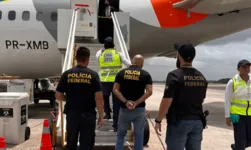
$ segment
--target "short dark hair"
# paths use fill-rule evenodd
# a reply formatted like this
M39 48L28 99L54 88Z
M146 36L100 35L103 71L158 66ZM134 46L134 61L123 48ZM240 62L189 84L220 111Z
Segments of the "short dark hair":
M88 48L84 47L79 47L77 50L76 54L76 58L78 62L85 62L87 59L88 58L90 57L90 50Z
M189 44L175 44L174 47L178 52L181 57L182 57L185 62L190 63L192 62L196 55L196 51L194 46L193 45L188 43Z
M106 45L105 43L104 48L107 49L114 48L116 46L114 45Z
M105 49L114 48L115 44L114 46L113 38L111 37L106 37L104 40L104 47Z

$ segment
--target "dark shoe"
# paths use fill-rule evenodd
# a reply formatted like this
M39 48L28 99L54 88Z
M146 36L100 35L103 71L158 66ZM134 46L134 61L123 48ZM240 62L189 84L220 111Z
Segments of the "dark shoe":
M111 115L110 114L106 114L103 119L111 119Z
M231 146L232 150L235 150L235 144L231 144Z

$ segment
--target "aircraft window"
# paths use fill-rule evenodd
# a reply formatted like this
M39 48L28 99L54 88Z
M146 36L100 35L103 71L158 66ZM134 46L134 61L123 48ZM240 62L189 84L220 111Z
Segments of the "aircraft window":
M14 11L9 11L8 15L8 19L12 21L15 20L16 16L16 12Z
M51 17L52 22L53 21L57 21L57 12L52 12Z
M5 83L0 83L0 92L7 92L7 84Z
M42 21L43 19L43 12L37 12L36 17L37 21Z
M24 21L28 21L30 18L30 12L28 11L24 11L22 14L22 18Z
M0 19L2 19L2 11L0 11Z

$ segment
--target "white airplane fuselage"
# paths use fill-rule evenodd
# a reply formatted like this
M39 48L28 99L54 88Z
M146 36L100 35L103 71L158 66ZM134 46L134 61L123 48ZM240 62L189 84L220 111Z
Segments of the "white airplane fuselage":
M0 2L0 74L4 74L18 76L25 78L39 78L53 76L57 75L61 73L61 54L57 47L57 20L54 20L58 9L71 9L71 0L27 0L17 1L11 0L7 2ZM137 0L137 4L134 0L111 0L114 1L119 1L119 10L130 13L130 56L139 53L147 57L161 56L174 57L173 43L185 42L189 41L195 45L243 30L251 27L251 21L250 19L251 9L246 9L242 10L238 13L228 13L224 16L200 14L202 13L191 14L192 19L186 18L183 11L181 15L175 11L165 11L156 4L158 0ZM163 0L163 2L168 2L168 0ZM222 3L222 8L225 8Z

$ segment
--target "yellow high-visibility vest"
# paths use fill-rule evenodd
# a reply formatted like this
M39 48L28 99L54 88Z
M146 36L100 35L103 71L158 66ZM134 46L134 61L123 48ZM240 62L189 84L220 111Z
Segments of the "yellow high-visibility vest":
M107 49L100 55L99 59L100 71L99 70L100 78L101 82L114 82L115 80L115 78L118 72L122 69L122 65L120 57L121 56L117 53L116 53L115 49Z
M233 84L233 93L230 110L230 113L233 114L248 116L251 116L251 86L249 82L248 84L239 77L239 75L236 75L236 76L232 78Z

